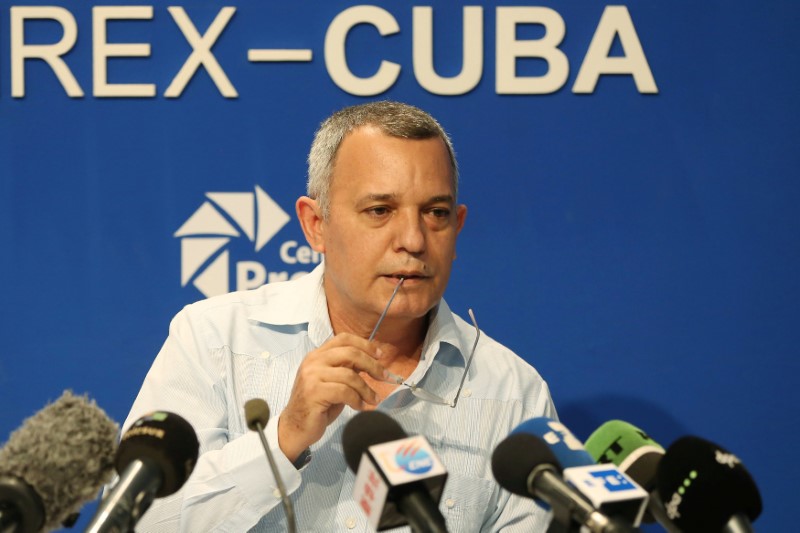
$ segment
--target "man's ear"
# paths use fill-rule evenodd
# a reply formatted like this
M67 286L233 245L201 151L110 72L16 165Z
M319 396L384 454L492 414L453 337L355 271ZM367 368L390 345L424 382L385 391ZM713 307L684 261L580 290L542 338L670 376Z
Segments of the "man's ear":
M325 253L324 235L323 226L324 222L321 215L321 209L317 201L306 196L301 196L296 203L296 211L298 218L306 239L312 249L317 252L321 253Z
M465 204L461 204L456 207L457 213L456 212L457 222L457 234L460 233L463 228L466 218L467 212L467 208Z
M456 206L456 235L460 234L465 222L467 213L467 209L466 205L461 204ZM457 254L455 250L454 251L453 259L455 260L457 258Z

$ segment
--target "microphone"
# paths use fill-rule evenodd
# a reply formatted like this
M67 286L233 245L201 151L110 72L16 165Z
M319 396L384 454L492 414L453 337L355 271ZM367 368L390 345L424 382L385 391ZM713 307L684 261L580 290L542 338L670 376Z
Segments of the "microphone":
M659 444L639 428L621 420L613 420L605 423L592 433L586 441L586 449L597 462L603 464L614 464L649 493L648 509L642 520L650 523L657 521L670 533L681 533L668 517L656 488L656 477L658 465L665 452Z
M263 447L265 451L269 465L281 497L290 533L296 533L296 520L292 502L288 496L282 479L264 434L264 430L270 417L270 412L268 404L264 400L257 398L246 401L244 408L245 412L245 418L249 429L258 433Z
M173 494L181 488L191 474L198 457L199 444L194 430L186 420L173 413L158 411L144 416L133 423L122 437L115 458L115 468L121 477L107 496L103 499L86 531L90 533L127 533L131 531L155 499Z
M593 458L585 449L580 440L575 437L565 425L558 421L545 417L537 417L521 423L511 432L511 435L521 433L530 434L538 437L546 443L562 468L587 466L596 464Z
M82 506L96 497L102 486L110 480L113 474L113 458L118 427L96 404L85 396L77 396L66 390L61 397L24 421L22 426L11 434L7 443L0 451L0 531L34 532L58 529L62 524L73 525Z
M528 433L540 438L548 445L563 468L563 478L573 486L598 510L607 516L620 518L629 522L634 526L638 526L646 509L648 494L629 477L613 465L598 465L576 437L560 422L544 417L538 417L523 423L511 433Z
M447 532L445 519L438 508L447 474L445 469L423 436L409 437L399 424L389 416L379 411L365 411L357 414L348 422L343 431L342 440L345 459L350 469L355 473L354 498L363 509L371 526L379 531L409 524L413 532L432 533Z
M610 518L599 511L574 488L562 479L562 468L551 446L539 436L523 431L515 430L497 446L492 455L492 470L495 478L501 487L515 494L546 502L553 510L554 518L548 531L560 531L569 532L578 531L577 525L585 526L591 533L615 533L636 531L630 526L616 518Z
M675 441L667 450L658 467L657 476L657 489L665 506L668 517L685 533L717 531L734 532L752 532L751 522L759 516L762 510L762 501L754 480L736 456L715 443L694 436L686 436Z
M602 464L614 464L631 477L640 485L647 490L652 490L655 486L656 471L657 466L664 454L664 448L638 427L620 420L612 420L603 424L594 431L586 441L585 448L595 461Z

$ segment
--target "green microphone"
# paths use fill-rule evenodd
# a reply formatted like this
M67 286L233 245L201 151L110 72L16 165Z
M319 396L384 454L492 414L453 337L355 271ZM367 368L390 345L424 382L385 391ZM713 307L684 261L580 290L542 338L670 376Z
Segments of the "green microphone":
M657 520L669 533L680 533L678 529L667 516L656 489L656 476L659 463L665 452L664 448L638 427L620 420L612 420L603 424L593 432L585 442L585 450L599 463L614 464L650 494L648 505L643 521L652 523Z
M602 464L613 464L628 475L638 484L648 491L652 491L655 487L655 477L658 463L665 452L664 448L639 428L621 420L612 420L603 424L591 434L585 443L585 448L595 461Z

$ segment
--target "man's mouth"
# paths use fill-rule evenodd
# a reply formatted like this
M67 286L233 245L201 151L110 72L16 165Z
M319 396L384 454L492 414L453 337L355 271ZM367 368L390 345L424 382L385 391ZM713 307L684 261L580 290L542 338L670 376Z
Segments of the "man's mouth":
M396 273L394 274L390 274L385 277L387 277L399 280L400 279L404 279L407 281L423 279L427 279L425 278L429 277L418 273Z

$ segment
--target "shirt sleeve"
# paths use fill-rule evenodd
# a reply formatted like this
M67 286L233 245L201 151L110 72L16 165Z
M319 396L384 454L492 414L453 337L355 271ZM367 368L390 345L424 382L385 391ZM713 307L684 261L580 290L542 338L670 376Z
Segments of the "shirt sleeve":
M172 412L185 418L194 427L200 446L200 456L190 477L181 489L173 495L155 500L136 527L139 532L245 531L256 525L261 518L280 504L281 500L258 434L248 432L232 440L228 428L229 411L224 392L224 364L215 358L223 357L224 351L209 349L183 311L171 323L169 336L150 369L124 426L126 428L143 415L158 410ZM293 492L301 485L301 474L284 455L278 445L277 431L278 417L272 417L265 428L266 439L288 492Z

